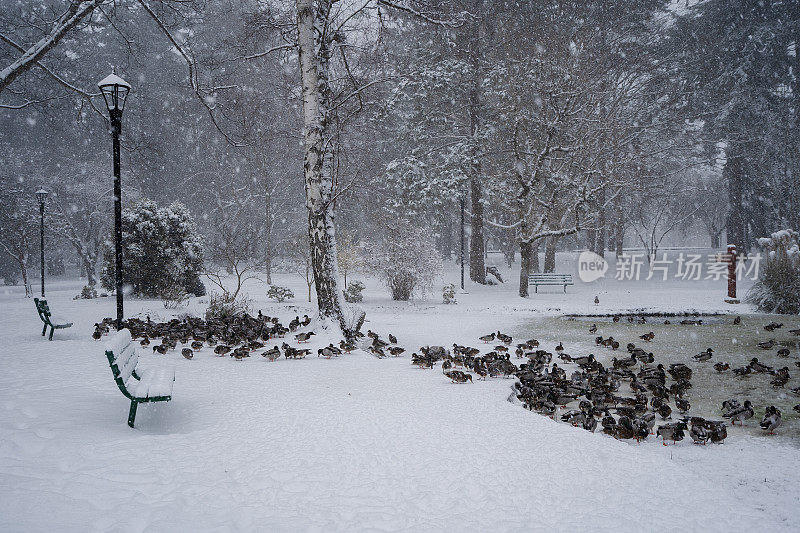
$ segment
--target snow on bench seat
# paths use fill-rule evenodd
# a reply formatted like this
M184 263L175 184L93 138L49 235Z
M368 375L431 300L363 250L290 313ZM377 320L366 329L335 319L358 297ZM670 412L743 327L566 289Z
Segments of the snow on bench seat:
M134 378L130 379L127 384L129 392L136 398L150 398L171 396L175 378L175 372L173 368L154 368L145 370L141 375L138 381Z

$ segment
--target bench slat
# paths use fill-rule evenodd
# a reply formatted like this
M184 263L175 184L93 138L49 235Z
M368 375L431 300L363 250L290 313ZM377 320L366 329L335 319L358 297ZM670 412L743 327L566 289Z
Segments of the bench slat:
M135 348L132 343L124 349L122 353L115 361L118 367L120 377L125 383L130 378L138 363L138 355Z
M139 381L133 378L129 384L129 390L134 397L143 399L150 398L171 396L175 377L174 369L168 368L155 368L144 371Z

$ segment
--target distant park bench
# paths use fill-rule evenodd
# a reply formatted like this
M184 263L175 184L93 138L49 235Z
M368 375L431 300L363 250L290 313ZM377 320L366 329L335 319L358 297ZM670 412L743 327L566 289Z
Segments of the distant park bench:
M140 371L138 367L138 356L136 352L135 344L132 340L129 330L123 329L114 335L107 345L105 352L111 368L116 384L124 396L131 400L131 404L128 419L128 425L133 429L138 404L155 402L170 401L175 377L174 368L157 368Z
M565 294L567 285L573 285L572 274L542 273L533 273L529 275L529 284L534 285L536 294L538 291L538 285L547 286L563 286Z
M38 315L44 324L44 327L42 332L42 336L46 335L47 328L50 327L50 331L49 340L53 340L54 329L63 329L71 327L73 323L57 317L53 317L49 309L47 301L43 299L34 298L34 300Z

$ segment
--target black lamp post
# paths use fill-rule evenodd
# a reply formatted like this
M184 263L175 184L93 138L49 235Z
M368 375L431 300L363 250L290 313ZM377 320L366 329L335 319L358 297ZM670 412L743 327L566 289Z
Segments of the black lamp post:
M122 251L121 185L120 164L120 145L119 136L121 132L121 120L126 98L131 88L129 84L113 72L98 83L109 112L113 141L114 200L115 228L115 280L117 312L116 324L117 330L121 329L123 318L123 284Z
M44 215L45 203L48 193L45 189L39 189L35 194L39 202L40 212L40 244L41 290L41 295L43 299L45 296L45 268L44 245Z
M463 195L460 200L460 281L461 291L465 290L465 249L465 199Z

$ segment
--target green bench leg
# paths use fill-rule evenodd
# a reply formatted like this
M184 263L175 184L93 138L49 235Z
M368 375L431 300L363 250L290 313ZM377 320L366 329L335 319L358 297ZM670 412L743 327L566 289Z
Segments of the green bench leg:
M136 415L138 403L134 400L132 400L131 403L128 420L128 425L132 428L134 428L134 423Z

